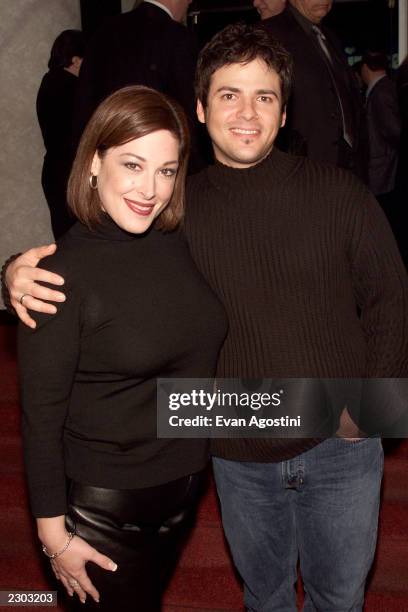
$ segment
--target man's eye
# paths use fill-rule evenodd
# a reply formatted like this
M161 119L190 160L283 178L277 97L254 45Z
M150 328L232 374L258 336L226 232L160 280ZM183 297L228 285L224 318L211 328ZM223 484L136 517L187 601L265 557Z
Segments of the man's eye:
M223 99L228 100L226 101L230 101L234 99L235 99L235 95L232 93L227 93L223 95Z
M259 99L261 102L268 103L272 102L272 97L268 96L260 96Z

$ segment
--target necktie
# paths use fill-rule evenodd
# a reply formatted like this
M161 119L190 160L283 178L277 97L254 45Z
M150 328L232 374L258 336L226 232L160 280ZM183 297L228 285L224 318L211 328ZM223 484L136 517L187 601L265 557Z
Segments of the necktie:
M330 63L331 66L333 66L333 62L329 49L328 49L325 36L321 30L317 25L312 25L312 29L316 36L319 44L323 52Z
M313 25L312 29L317 39L320 48L327 60L327 64L338 100L342 121L342 130L344 139L351 148L353 144L351 133L352 135L352 131L350 128L346 119L346 115L344 111L344 102L340 93L338 84L335 75L333 58L330 52L325 35L317 25Z

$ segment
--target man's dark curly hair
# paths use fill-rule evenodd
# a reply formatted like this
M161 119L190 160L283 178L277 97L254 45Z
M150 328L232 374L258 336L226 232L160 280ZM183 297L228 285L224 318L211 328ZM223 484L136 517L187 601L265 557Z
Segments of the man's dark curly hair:
M279 75L281 84L282 102L283 107L288 103L292 83L293 65L292 58L282 45L267 32L262 25L251 25L243 23L237 23L228 26L213 37L202 50L199 56L196 73L195 86L196 96L206 108L212 76L217 70L226 65L238 63L248 63L256 59L261 59Z

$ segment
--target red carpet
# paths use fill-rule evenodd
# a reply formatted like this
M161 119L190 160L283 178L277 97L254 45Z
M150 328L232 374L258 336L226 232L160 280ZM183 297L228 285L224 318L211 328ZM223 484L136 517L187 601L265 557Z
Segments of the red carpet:
M2 447L0 469L0 545L1 555L0 578L0 590L15 589L54 589L53 583L47 582L46 572L49 565L39 549L28 510L21 455L17 382L15 358L15 327L8 325L0 325L0 414ZM165 595L164 612L200 612L243 611L241 586L234 572L222 532L214 487L211 483L200 505L197 524L182 555L178 568ZM408 439L398 444L388 441L387 446L378 550L376 560L368 586L365 612L408 612ZM27 610L50 610L44 607L26 607ZM299 607L303 596L299 588Z

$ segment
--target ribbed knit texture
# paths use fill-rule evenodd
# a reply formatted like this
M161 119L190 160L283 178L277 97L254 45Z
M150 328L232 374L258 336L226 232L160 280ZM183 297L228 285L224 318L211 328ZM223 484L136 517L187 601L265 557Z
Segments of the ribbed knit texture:
M192 178L189 183L189 203L185 226L192 254L201 271L223 303L229 317L229 333L220 356L217 375L221 377L312 377L330 378L353 377L400 377L408 375L408 342L407 319L408 289L407 277L389 226L375 199L353 175L330 166L287 155L274 149L269 157L250 169L234 169L218 163ZM214 454L232 459L260 461L281 460L298 454L317 443L311 440L272 440L216 440L213 445Z

